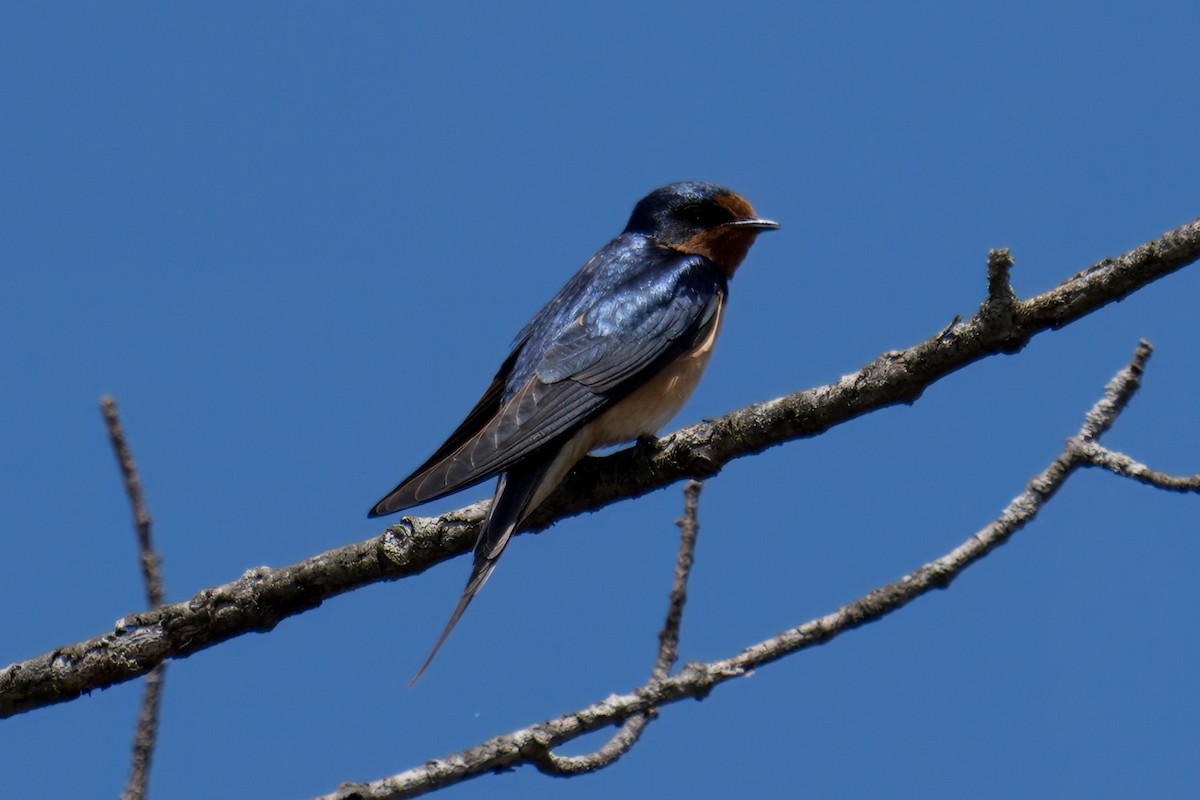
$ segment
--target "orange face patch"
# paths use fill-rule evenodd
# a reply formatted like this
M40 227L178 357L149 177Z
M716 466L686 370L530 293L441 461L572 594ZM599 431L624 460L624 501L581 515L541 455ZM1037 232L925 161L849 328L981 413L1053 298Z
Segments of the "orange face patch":
M729 210L733 215L735 219L748 219L755 218L757 214L747 200L739 195L731 192L724 194L718 195L715 199L717 203Z
M683 243L672 247L682 252L703 256L718 265L727 277L731 277L746 256L761 228L725 225L698 232ZM727 209L736 220L749 220L757 218L757 214L746 198L731 192L725 192L714 197L715 202Z
M703 256L719 266L727 277L731 277L745 257L759 232L757 228L719 227L698 233L676 248L682 252Z

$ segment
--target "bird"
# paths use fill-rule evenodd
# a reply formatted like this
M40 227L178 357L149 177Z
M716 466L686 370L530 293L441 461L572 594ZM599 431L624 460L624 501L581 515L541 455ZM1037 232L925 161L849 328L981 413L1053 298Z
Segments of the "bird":
M478 535L470 577L447 624L410 685L424 673L478 591L489 578L511 537L588 451L656 434L681 408L695 388L708 363L723 320L729 283L759 233L779 228L779 223L759 217L747 199L721 186L697 181L671 183L649 193L636 204L624 230L595 253L517 335L514 345L480 399L434 454L372 507L368 517L377 517L408 509L499 476L490 507Z

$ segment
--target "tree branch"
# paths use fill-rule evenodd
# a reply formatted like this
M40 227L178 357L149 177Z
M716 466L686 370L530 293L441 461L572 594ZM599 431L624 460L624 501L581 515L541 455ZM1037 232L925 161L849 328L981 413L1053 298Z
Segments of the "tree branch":
M664 626L659 635L659 646L655 665L651 673L651 683L665 679L678 659L678 645L683 609L686 602L686 589L694 559L699 527L697 514L699 492L704 484L690 480L685 489L685 516L677 521L681 533L673 583L669 594L668 609ZM637 743L646 725L657 716L654 709L628 717L606 744L592 753L581 756L564 757L553 753L549 742L535 736L522 753L543 773L555 776L565 776L595 771L613 763Z
M114 399L106 396L101 398L100 404L110 441L120 469L129 502L139 549L139 559L148 602L152 608L161 606L164 599L164 589L160 568L160 560L153 547L151 535L152 521L145 504L136 465L124 434ZM166 662L156 664L146 677L142 700L133 738L130 773L121 800L142 800L147 794L150 769L156 738L166 667Z
M600 508L619 499L642 495L681 479L710 477L730 461L797 438L810 437L876 409L915 401L927 387L948 374L991 355L1016 352L1039 333L1064 326L1200 258L1200 218L1115 259L1106 260L1079 273L1051 291L1027 300L1006 301L1007 267L994 267L989 298L975 315L906 350L889 352L835 383L753 405L601 459L586 459L531 519L530 530L539 530L564 517ZM325 599L373 582L414 575L471 548L486 507L482 502L433 518L406 517L380 536L332 550L282 569L254 568L232 583L204 590L189 601L125 617L107 634L61 648L0 670L0 718L64 700L137 677L165 659L183 657L240 634L267 631L284 618L318 606ZM994 311L1011 305L1011 314Z
M1079 458L1086 460L1086 465L1107 469L1120 476L1129 478L1162 489L1181 492L1200 492L1200 474L1189 476L1175 476L1153 470L1122 453L1112 451L1091 441L1080 441L1076 443Z
M827 642L851 630L881 618L933 590L944 588L969 566L997 548L1032 520L1077 469L1093 465L1093 451L1098 437L1111 426L1140 385L1142 373L1151 352L1150 344L1142 341L1129 364L1106 385L1104 396L1088 413L1079 432L1068 441L1060 455L1028 484L1024 492L1012 501L994 521L947 554L833 612L754 645L727 660L689 664L675 677L658 676L629 694L610 697L591 706L492 739L473 748L370 783L345 784L318 800L390 800L415 796L492 771L505 770L534 761L529 754L531 742L544 749L559 746L582 735L657 711L663 706L689 698L702 698L722 683L801 650Z

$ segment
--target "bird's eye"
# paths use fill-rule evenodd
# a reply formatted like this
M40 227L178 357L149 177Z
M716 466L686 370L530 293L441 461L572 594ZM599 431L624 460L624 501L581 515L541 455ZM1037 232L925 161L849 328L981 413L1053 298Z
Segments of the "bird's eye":
M714 227L732 220L732 214L722 206L715 204L692 204L681 209L681 216L689 222L698 226L706 228Z

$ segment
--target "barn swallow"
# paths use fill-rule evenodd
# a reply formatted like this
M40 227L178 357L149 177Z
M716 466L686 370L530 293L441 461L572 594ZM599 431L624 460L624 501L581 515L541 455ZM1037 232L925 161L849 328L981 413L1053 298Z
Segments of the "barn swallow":
M417 506L499 475L494 497L475 544L473 569L455 610L413 682L422 675L477 592L488 579L512 535L586 453L595 449L652 435L678 412L695 388L709 359L722 322L728 283L760 232L779 228L778 223L758 217L748 201L727 189L702 182L678 182L659 188L638 202L624 231L599 250L526 325L479 402L436 452L369 511L372 518Z

